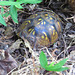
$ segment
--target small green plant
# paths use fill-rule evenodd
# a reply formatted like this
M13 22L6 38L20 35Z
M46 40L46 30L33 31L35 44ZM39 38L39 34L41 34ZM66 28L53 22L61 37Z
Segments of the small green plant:
M54 63L56 62L52 62L49 66L48 63L47 58L43 51L41 51L39 59L40 61L40 63L42 67L43 68L48 71L63 71L69 69L68 67L61 67L66 63L67 59L64 59L59 62L55 64Z
M0 5L3 7L0 7L1 11L0 16L0 23L4 25L5 26L7 26L4 19L2 18L5 17L6 17L10 15L14 22L17 23L18 23L18 21L17 17L18 17L17 13L18 9L23 9L22 4L28 4L26 3L33 4L34 4L42 2L42 0L19 0L13 1L15 0L10 0L8 1L0 1ZM4 9L3 6L10 6L6 9L8 9L6 13L4 13Z

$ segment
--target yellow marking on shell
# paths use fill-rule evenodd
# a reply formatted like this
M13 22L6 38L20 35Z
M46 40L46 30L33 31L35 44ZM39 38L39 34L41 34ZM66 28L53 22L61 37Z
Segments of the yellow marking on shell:
M57 31L56 34L57 36Z
M56 23L58 23L58 27L59 31L61 31L61 27L59 22Z
M51 31L51 28L48 29Z
M48 40L48 39L47 35L45 39Z
M52 15L54 15L53 13Z
M28 23L32 23L30 22L32 21L28 20L23 23L26 25L28 25Z
M28 24L27 21L23 21L25 22L21 24L23 25L27 25Z
M35 31L33 31L33 35L35 35Z
M46 18L48 18L47 16Z
M44 39L44 36L42 34L41 38Z
M34 29L31 29L30 35L31 34Z
M45 37L46 41L48 38L46 33L44 32L42 33L44 33L46 38Z
M28 23L25 23L25 25L28 25Z
M29 29L28 32L29 32L33 29Z
M37 16L39 14L34 14Z
M48 36L46 34L46 32L42 32L46 35L44 36Z
M43 19L40 18L37 20L41 21Z
M58 23L57 21L58 25L60 25L59 21Z
M60 23L58 22L57 22L59 27L60 27Z
M51 36L51 42L52 44L57 40L58 36L58 35L56 31L52 31L55 33Z
M30 22L32 21L28 20L29 23L32 23Z
M45 20L44 22L44 26L46 24Z
M51 28L49 28L50 35L54 34L53 33L53 29Z
M45 14L45 16L48 16L48 14Z
M53 35L55 35L55 32L57 31L53 30Z
M43 21L41 24L43 25Z
M36 23L39 24L40 24L40 22Z
M51 20L54 18L50 17L50 21Z
M54 29L54 26L52 26L50 27Z

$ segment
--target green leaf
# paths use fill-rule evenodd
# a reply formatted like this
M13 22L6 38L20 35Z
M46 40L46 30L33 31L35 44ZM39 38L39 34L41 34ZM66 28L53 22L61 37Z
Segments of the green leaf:
M55 62L53 62L49 65L48 66L47 58L43 51L41 51L39 61L40 59L40 63L43 68L48 71L63 71L68 69L68 67L62 67L65 63L67 60L68 59L64 59L62 60L58 63L54 65Z
M7 11L6 13L2 14L3 17L8 17L10 15Z
M10 8L10 11L9 12L12 18L15 23L18 23L17 16L17 11L16 7L12 5Z
M18 8L20 9L24 8L19 4L14 6ZM18 0L15 2L20 2L22 0Z
M63 71L69 69L68 67L63 67L57 68L55 69L53 65L53 67L47 66L46 65L45 70L50 71Z
M66 63L67 59L64 59L62 60L58 63L53 66L47 66L45 67L46 69L49 68L47 69L51 68L52 70L55 69L59 69L60 68Z
M15 5L22 4L20 2L16 2L8 1L0 1L0 5L7 5L7 6L11 5Z
M49 66L49 67L53 66L55 62L51 62L51 64L47 66Z
M54 65L50 66L52 65L47 66L49 65L45 66L45 68L46 70L51 71L61 71L65 69L69 69L67 67L65 68L62 67L65 63L67 60L68 59L64 59L62 60L58 63L53 66Z
M26 4L29 3L30 4L34 4L42 2L42 0L21 0L22 2Z
M3 14L4 10L3 6L1 9L1 14Z
M46 68L44 67L48 65L47 58L43 51L41 51L39 59L40 61L41 66L44 68Z
M23 3L28 4L26 3L34 4L42 2L42 0L22 0L18 2L8 1L0 1L0 5L8 5L6 6L13 5L19 5Z
M17 2L19 2L23 0L17 0ZM24 0L23 1L24 1Z
M65 59L64 59L60 61L60 62L54 65L55 70L56 69L61 67L65 64L68 59L69 58Z
M62 67L53 71L59 71L57 72L63 71L69 69L68 67Z
M22 9L24 8L19 4L14 6L17 8Z
M5 26L7 26L2 16L1 15L0 13L0 23L4 25Z
M11 1L15 1L13 0L8 0Z

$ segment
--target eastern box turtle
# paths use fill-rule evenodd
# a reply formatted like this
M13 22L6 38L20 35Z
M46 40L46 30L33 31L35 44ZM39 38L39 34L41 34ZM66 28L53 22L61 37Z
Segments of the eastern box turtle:
M58 38L59 35L62 30L61 27L62 29L61 25L61 21L57 14L56 14L52 11L44 11L40 12L36 12L38 13L32 15L23 22L19 29L17 34L18 36L22 36L28 40L32 47L32 48L36 47L34 48L48 47L54 43Z

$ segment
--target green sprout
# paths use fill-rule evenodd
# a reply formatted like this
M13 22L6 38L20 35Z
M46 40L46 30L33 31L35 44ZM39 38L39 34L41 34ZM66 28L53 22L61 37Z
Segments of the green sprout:
M2 6L0 9L1 9L0 18L0 23L4 25L5 26L7 26L4 19L2 18L5 17L6 17L10 15L14 22L18 24L18 18L17 20L18 15L17 12L18 10L16 9L23 9L22 4L28 4L26 3L33 4L34 4L42 2L42 0L15 0L17 1L13 0L8 0L10 1L0 1L0 5ZM9 10L8 11L4 13L4 9L3 6L10 6L8 8Z
M48 71L59 71L57 72L62 71L69 69L68 67L62 67L66 62L68 59L64 59L59 62L55 64L55 62L51 62L51 64L49 66L48 63L47 58L43 51L41 51L39 59L40 61L40 63L42 67L43 68Z

